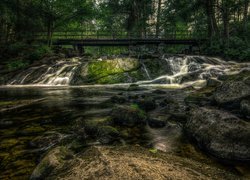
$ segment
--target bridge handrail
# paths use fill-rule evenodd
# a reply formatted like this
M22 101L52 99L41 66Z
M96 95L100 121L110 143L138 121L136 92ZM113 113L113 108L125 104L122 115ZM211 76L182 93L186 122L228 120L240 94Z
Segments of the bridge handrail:
M156 35L152 33L145 35L137 35L140 34L136 32L132 33L129 33L121 31L72 31L55 31L57 32L53 32L52 39L113 39L130 38L134 39L135 38L142 38L140 39L149 38L162 38L181 39L186 39L195 38L194 34L192 32L188 31L179 31L168 33L162 34L157 37ZM34 39L43 39L47 38L47 32L34 32L33 35Z

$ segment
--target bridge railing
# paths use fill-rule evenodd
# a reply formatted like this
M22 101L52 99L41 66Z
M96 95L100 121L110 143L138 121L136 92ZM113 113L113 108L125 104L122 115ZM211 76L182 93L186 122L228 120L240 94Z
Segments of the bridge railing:
M155 39L159 38L174 39L189 39L197 37L197 36L198 35L188 31L179 31L168 33L161 34L157 37L154 33L149 33L145 35L140 33L130 33L118 31L105 32L103 31L56 31L58 32L53 32L52 39L52 40L69 39L120 39L148 39ZM37 33L33 33L33 38L39 40L43 40L47 39L47 32L35 32Z

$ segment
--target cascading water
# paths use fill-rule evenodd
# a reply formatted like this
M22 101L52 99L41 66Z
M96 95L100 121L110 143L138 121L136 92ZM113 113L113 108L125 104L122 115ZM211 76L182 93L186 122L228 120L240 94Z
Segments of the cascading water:
M154 64L149 65L145 63L143 59L135 59L140 65L138 66L140 70L131 66L131 60L127 62L123 61L119 60L118 66L126 67L123 73L119 70L113 70L112 73L104 76L113 76L119 73L125 74L118 83L156 84L167 84L178 85L191 84L200 81L205 81L210 78L216 78L221 75L237 73L244 68L249 68L250 64L245 63L227 62L220 59L202 56L164 56L161 58L150 62L159 64L158 69L153 69ZM79 58L73 58L71 59L60 60L50 64L46 64L31 67L14 76L8 83L10 85L23 85L27 84L38 85L74 85L75 79L80 80L85 79L76 85L83 85L89 83L88 78L92 76L88 76L88 62L83 61ZM102 66L97 72L106 70L107 66ZM138 74L144 74L144 79L138 78ZM134 71L138 72L136 78L132 77ZM96 61L96 63L103 63L103 61ZM156 75L152 72L161 72ZM78 73L80 68L83 73ZM131 71L126 70L130 66ZM92 83L96 84L94 79ZM116 59L108 61L116 61ZM117 66L113 67L117 69Z
M20 84L28 84L49 85L69 85L69 84L72 79L77 66L80 64L77 59L74 58L69 60L56 62L54 65L43 65L35 67L31 67L25 71L24 71L17 75L11 80L9 84L11 85Z
M238 73L241 70L245 68L250 68L250 63L245 63L227 62L222 60L218 58L214 58L202 56L187 56L173 57L169 57L163 56L162 58L166 63L169 69L167 73L152 80L146 81L140 81L136 83L141 84L178 84L187 85L198 82L202 83L210 78L216 78L221 75Z

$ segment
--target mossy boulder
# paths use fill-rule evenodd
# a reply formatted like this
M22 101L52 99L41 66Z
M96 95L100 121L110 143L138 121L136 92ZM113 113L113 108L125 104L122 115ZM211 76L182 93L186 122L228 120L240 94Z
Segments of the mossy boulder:
M112 119L111 119L108 117L104 118L99 118L88 120L85 122L84 127L85 130L87 135L95 139L96 139L103 144L109 144L114 142L119 139L120 133L116 128L117 127L114 127Z
M99 61L93 61L88 64L87 71L87 78L89 82L91 81L96 83L103 84L111 84L115 83L126 82L126 78L128 78L126 73L133 71L134 71L139 68L139 64L138 60L130 58L118 58L116 59L107 60Z
M65 147L59 147L61 146L57 147L48 152L40 162L34 170L30 178L30 179L34 180L39 179L44 179L45 177L49 177L50 173L56 169L57 168L63 165L64 162L69 159L73 158L73 153Z
M135 104L128 106L121 106L115 107L112 111L111 115L112 119L113 120L115 125L122 126L131 127L138 126L142 126L146 125L146 120L147 118L146 113Z

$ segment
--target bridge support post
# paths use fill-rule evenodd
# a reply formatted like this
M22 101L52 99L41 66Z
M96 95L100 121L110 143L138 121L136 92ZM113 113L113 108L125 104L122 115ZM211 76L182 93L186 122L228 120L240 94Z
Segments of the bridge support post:
M192 54L193 52L193 46L191 46L193 45L189 46L189 54Z
M84 51L84 47L81 45L77 45L77 49L78 53L80 56L83 55Z

